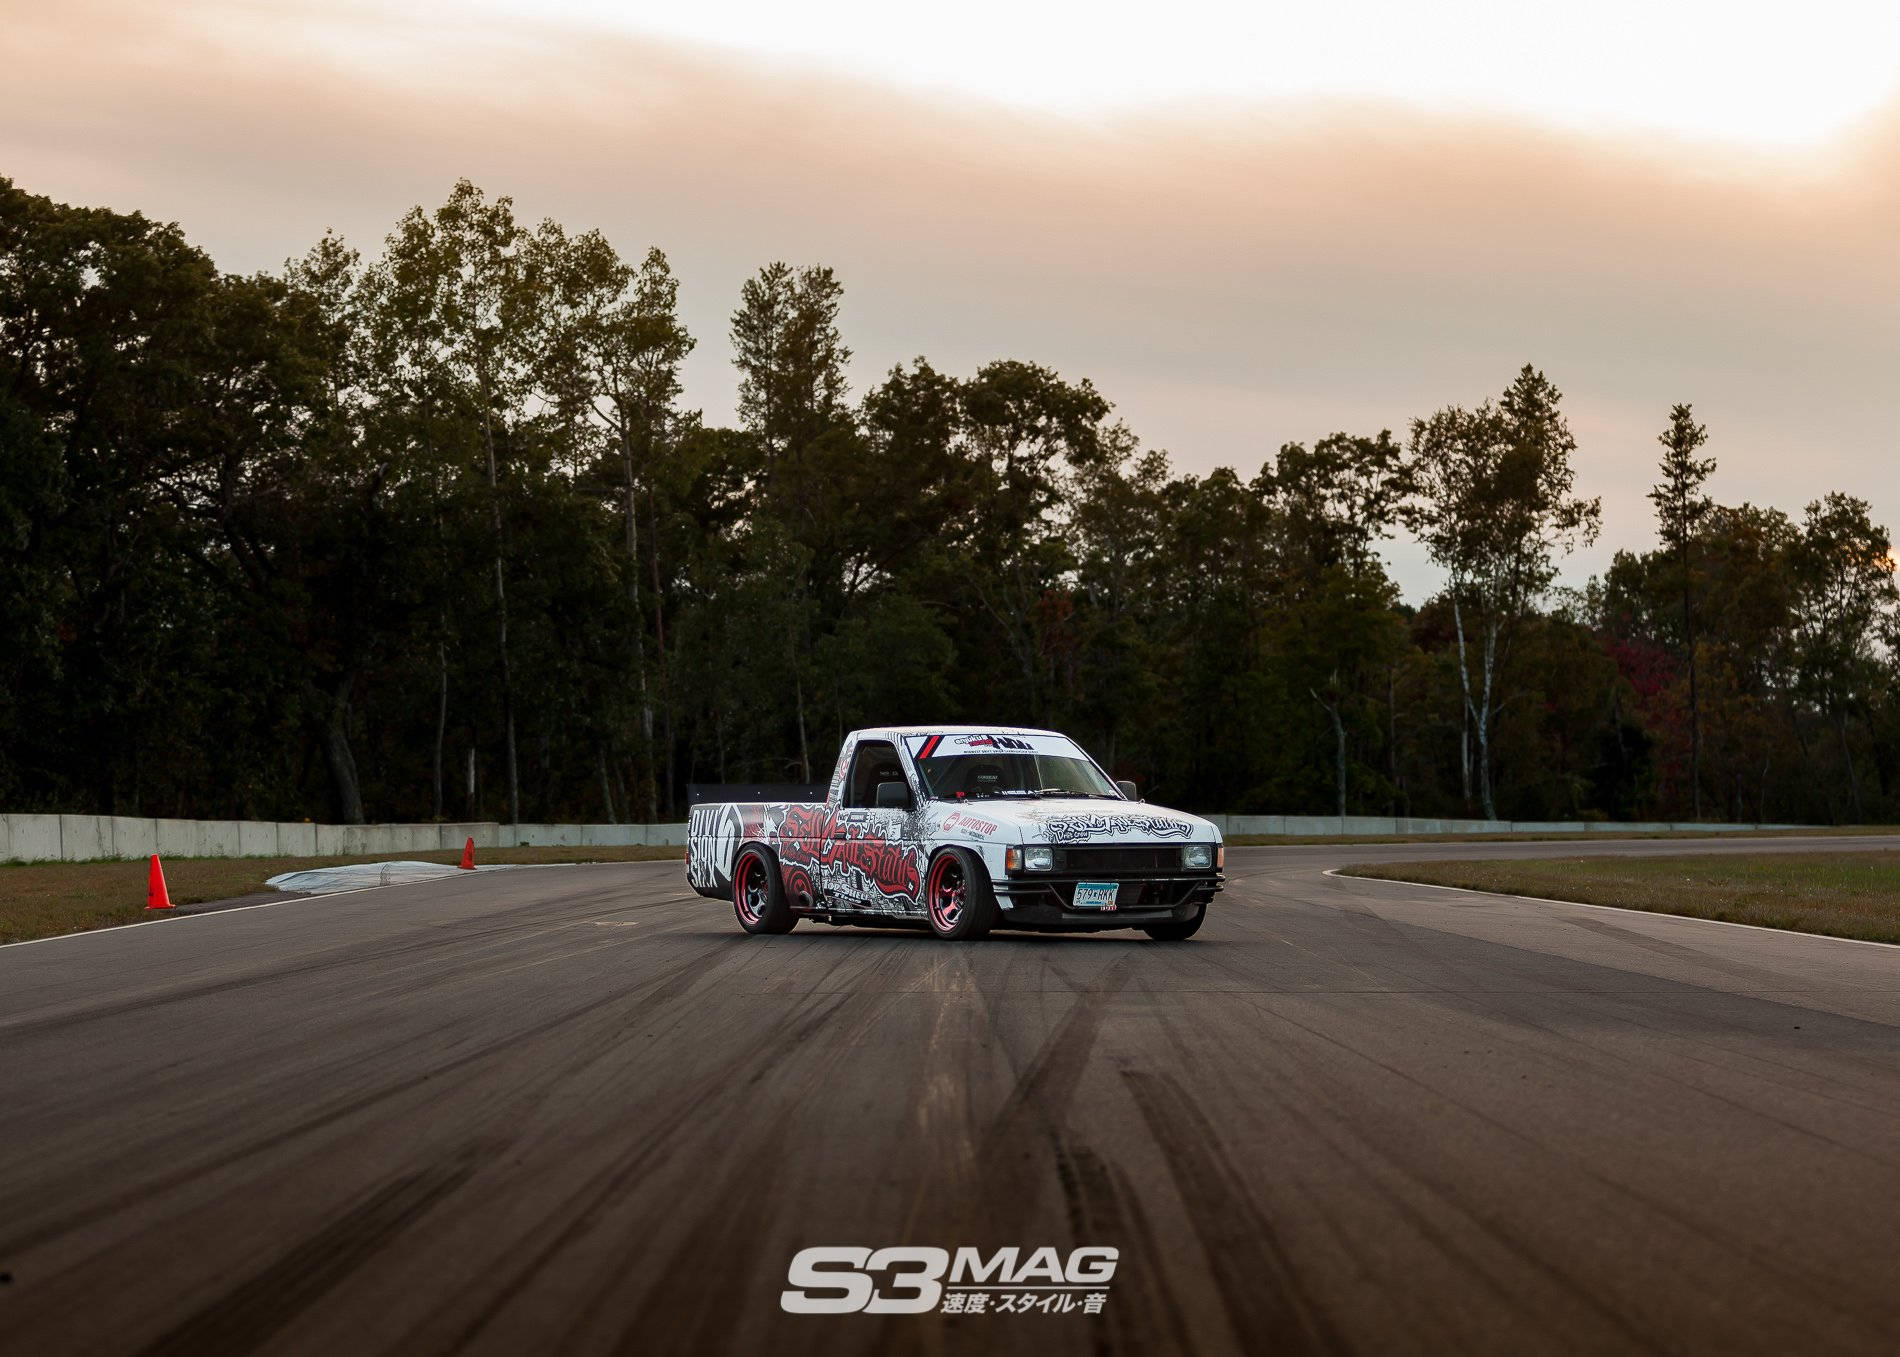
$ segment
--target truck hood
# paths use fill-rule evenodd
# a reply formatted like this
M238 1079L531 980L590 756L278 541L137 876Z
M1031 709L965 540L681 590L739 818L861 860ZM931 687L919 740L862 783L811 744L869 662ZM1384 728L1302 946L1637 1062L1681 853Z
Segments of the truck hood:
M991 798L943 807L936 819L937 828L952 835L960 829L974 837L1024 843L1175 843L1220 841L1222 836L1210 821L1184 812L1139 802L1123 802L1086 798L1057 798L1026 800Z

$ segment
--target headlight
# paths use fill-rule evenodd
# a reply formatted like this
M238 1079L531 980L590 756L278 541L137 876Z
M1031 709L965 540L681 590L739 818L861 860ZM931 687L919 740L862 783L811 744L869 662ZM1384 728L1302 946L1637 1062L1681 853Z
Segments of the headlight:
M1011 872L1021 870L1045 872L1053 870L1053 849L1048 846L1030 846L1025 848L1011 847L1005 851L1005 868Z
M1213 844L1190 844L1181 849L1183 866L1188 869L1205 870L1213 867L1215 854Z

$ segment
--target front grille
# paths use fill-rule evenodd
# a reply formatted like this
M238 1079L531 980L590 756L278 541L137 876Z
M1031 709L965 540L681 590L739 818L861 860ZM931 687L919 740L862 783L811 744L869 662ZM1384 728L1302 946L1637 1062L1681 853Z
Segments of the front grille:
M1116 874L1182 870L1182 851L1180 845L1161 845L1074 847L1059 849L1056 855L1056 870L1071 872Z

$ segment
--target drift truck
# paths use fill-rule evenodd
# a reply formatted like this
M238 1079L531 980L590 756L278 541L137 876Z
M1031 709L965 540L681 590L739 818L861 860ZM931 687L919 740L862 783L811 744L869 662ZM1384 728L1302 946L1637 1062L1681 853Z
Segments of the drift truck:
M1225 878L1222 834L1209 820L1140 802L1132 784L1112 781L1089 755L1066 736L1046 730L976 727L899 727L856 731L845 741L824 802L705 803L691 809L686 862L687 881L700 895L731 901L740 926L750 934L786 934L803 918L834 924L927 928L946 940L977 940L997 928L1042 931L1142 930L1152 939L1177 942L1193 936Z

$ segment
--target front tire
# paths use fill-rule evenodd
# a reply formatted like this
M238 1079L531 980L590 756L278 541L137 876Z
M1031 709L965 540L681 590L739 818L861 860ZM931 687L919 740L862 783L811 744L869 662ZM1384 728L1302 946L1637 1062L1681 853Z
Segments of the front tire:
M782 934L791 931L797 921L786 898L777 861L769 849L749 845L741 851L734 864L732 881L735 914L741 927L749 934Z
M925 881L924 895L931 928L938 938L955 941L980 939L987 936L996 921L997 905L986 869L974 854L962 848L949 848L932 860Z
M1203 902L1190 919L1170 921L1145 926L1142 930L1152 939L1159 941L1185 941L1198 931L1205 917L1206 906Z

